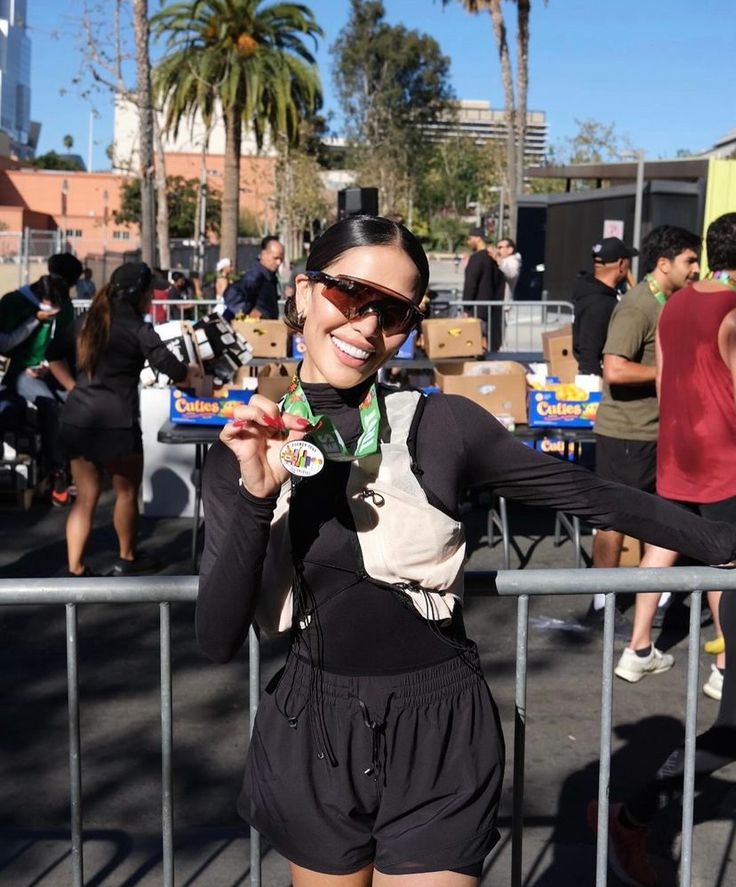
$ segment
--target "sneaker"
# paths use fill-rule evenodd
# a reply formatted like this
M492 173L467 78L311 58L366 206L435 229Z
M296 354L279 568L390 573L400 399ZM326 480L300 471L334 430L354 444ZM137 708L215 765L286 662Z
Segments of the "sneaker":
M133 560L127 560L118 558L112 570L112 576L129 576L149 574L158 572L161 568L162 564L156 557L149 555L142 555L138 554Z
M711 655L719 655L725 651L725 638L721 635L712 640L705 642L704 647L705 652Z
M70 504L71 500L66 474L62 468L54 472L52 476L51 502L53 507L65 507Z
M722 697L723 675L717 667L713 663L708 680L703 686L703 691L706 696L719 702Z
M92 571L87 565L84 565L82 573L78 574L72 572L67 570L63 573L64 577L73 578L84 578L95 577L98 575Z
M608 830L608 865L621 882L632 887L654 887L657 883L657 875L648 858L647 847L648 829L644 827L629 829L619 823L619 814L623 805L618 803L609 805ZM597 832L598 806L597 801L591 801L587 809L587 822L589 828L595 836Z
M674 664L674 657L666 653L662 653L653 644L649 655L645 657L640 657L629 647L625 648L614 671L617 676L632 683L637 682L647 675L652 674L658 674L669 670Z

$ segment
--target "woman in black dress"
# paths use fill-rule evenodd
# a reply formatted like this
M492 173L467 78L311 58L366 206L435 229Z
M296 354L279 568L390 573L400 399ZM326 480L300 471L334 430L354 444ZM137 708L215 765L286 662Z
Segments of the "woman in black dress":
M142 479L143 459L138 388L141 370L146 360L180 385L186 382L190 370L168 350L150 324L144 321L152 296L152 273L145 263L126 263L114 271L108 284L97 293L83 322L77 343L77 381L63 409L61 424L61 440L70 462L77 495L68 517L66 528L69 574L77 576L91 574L84 562L84 555L103 481L103 469L110 474L115 495L114 526L119 542L119 556L114 569L115 574L131 574L149 571L157 565L151 560L136 556L135 546L138 517L138 495Z

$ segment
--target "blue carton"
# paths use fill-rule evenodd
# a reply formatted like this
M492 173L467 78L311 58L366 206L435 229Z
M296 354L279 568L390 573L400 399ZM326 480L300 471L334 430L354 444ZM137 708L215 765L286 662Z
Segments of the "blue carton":
M559 400L555 391L529 391L528 408L528 423L530 427L583 428L590 428L594 427L598 406L601 400L601 392L590 392L587 400Z
M303 358L305 350L304 336L300 334L293 334L291 338L290 351L289 356L300 360Z
M415 355L416 339L419 331L415 329L411 331L400 348L395 355L395 358L400 359L413 359Z
M248 402L254 392L248 390L231 389L226 397L198 397L191 393L177 389L172 389L170 395L170 420L176 424L186 424L216 426L223 426L232 419L235 407Z

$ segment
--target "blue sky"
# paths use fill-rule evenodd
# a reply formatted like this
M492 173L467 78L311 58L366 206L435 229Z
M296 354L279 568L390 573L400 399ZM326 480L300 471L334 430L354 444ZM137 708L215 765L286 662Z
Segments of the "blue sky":
M698 150L707 147L736 124L733 47L736 30L736 4L731 0L623 0L613 3L596 0L532 0L529 108L546 111L552 144L576 131L575 119L591 118L616 125L619 132L650 157L673 156L679 148ZM55 0L29 0L29 31L32 42L32 117L42 123L40 151L62 150L62 137L69 132L75 140L75 149L87 160L91 104L81 98L72 81L80 69L79 26L72 11L83 4L65 4ZM433 35L451 61L451 80L458 98L489 100L494 107L502 107L503 99L496 49L488 13L472 17L455 1L443 8L440 0L384 0L387 20ZM311 7L326 34L317 53L327 108L339 112L333 93L330 49L349 14L348 0L300 0ZM108 167L104 149L113 139L111 99L103 93L95 97L93 166L96 170ZM516 12L512 4L504 3L507 19L512 20ZM158 9L158 0L148 0L151 11Z

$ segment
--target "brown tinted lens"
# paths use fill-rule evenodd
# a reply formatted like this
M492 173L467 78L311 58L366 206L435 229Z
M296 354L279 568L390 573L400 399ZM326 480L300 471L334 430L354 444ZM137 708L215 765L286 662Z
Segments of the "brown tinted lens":
M364 313L372 312L377 314L382 331L388 336L408 332L413 324L414 311L411 305L405 304L397 299L387 298L371 288L346 282L345 289L337 282L323 285L323 295L349 320Z

